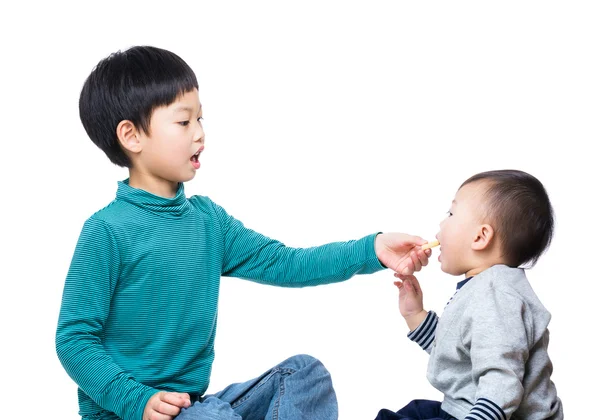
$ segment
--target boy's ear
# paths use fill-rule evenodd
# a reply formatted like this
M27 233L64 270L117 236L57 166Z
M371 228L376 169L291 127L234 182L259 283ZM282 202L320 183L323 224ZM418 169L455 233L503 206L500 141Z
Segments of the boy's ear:
M117 136L122 148L127 152L135 153L139 153L142 149L142 144L140 141L138 134L138 130L132 122L128 120L122 120L118 125L116 131Z
M495 232L491 225L487 224L484 224L479 226L475 236L472 243L471 247L473 250L480 251L485 249L489 247Z

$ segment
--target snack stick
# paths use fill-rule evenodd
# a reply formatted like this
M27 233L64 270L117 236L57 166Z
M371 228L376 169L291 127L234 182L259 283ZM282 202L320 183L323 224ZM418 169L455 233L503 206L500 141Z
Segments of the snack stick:
M435 241L428 242L428 243L421 246L421 249L424 250L433 248L439 246L440 244L438 240L433 240Z

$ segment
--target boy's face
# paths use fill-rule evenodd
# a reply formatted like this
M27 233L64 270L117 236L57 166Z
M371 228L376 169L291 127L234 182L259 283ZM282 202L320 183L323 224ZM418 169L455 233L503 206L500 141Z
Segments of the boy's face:
M182 95L169 105L157 108L152 112L149 133L140 132L143 147L135 166L149 184L164 183L175 183L188 181L194 178L196 171L200 168L199 155L204 149L204 131L201 123L202 111L197 89L195 89Z
M440 230L436 237L440 243L440 254L439 259L442 271L454 275L462 275L475 267L473 262L474 252L472 248L473 241L477 238L479 228L482 223L482 217L484 213L484 202L485 182L474 182L463 186L457 192L447 216L440 224Z

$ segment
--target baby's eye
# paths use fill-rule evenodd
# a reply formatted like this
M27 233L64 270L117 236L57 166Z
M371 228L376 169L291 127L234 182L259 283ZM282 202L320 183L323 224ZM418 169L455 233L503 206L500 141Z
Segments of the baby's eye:
M201 116L197 118L197 120L200 124L203 119L203 117Z
M181 121L179 122L178 123L178 124L185 127L186 126L189 124L189 121Z
M453 214L451 211L447 211L448 217L451 217Z

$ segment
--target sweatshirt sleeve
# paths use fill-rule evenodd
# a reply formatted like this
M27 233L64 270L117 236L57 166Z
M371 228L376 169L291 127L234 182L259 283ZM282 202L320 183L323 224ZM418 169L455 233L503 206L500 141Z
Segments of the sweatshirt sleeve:
M102 345L103 329L109 313L112 297L119 274L120 259L117 244L107 225L102 221L91 218L86 221L81 232L66 279L56 335L56 349L58 357L67 372L85 394L104 409L114 413L126 420L140 420L147 401L157 390L139 383L112 360Z
M463 330L463 342L466 348L470 350L473 381L477 384L476 402L465 419L474 420L508 420L518 407L523 397L524 389L522 384L525 366L529 353L527 327L528 323L526 305L518 296L490 287L487 293L472 301L467 311L469 318Z
M238 277L266 284L287 287L304 287L343 281L357 274L369 274L384 269L376 256L374 242L377 234L372 234L361 239L344 242L337 242L310 248L292 248L247 228L238 220L226 213L223 208L213 203L214 208L221 227L224 240L224 254L222 272L224 276Z
M427 316L418 327L414 330L408 333L408 338L412 341L416 343L424 350L430 355L435 337L435 334L439 318L434 311L429 311Z

